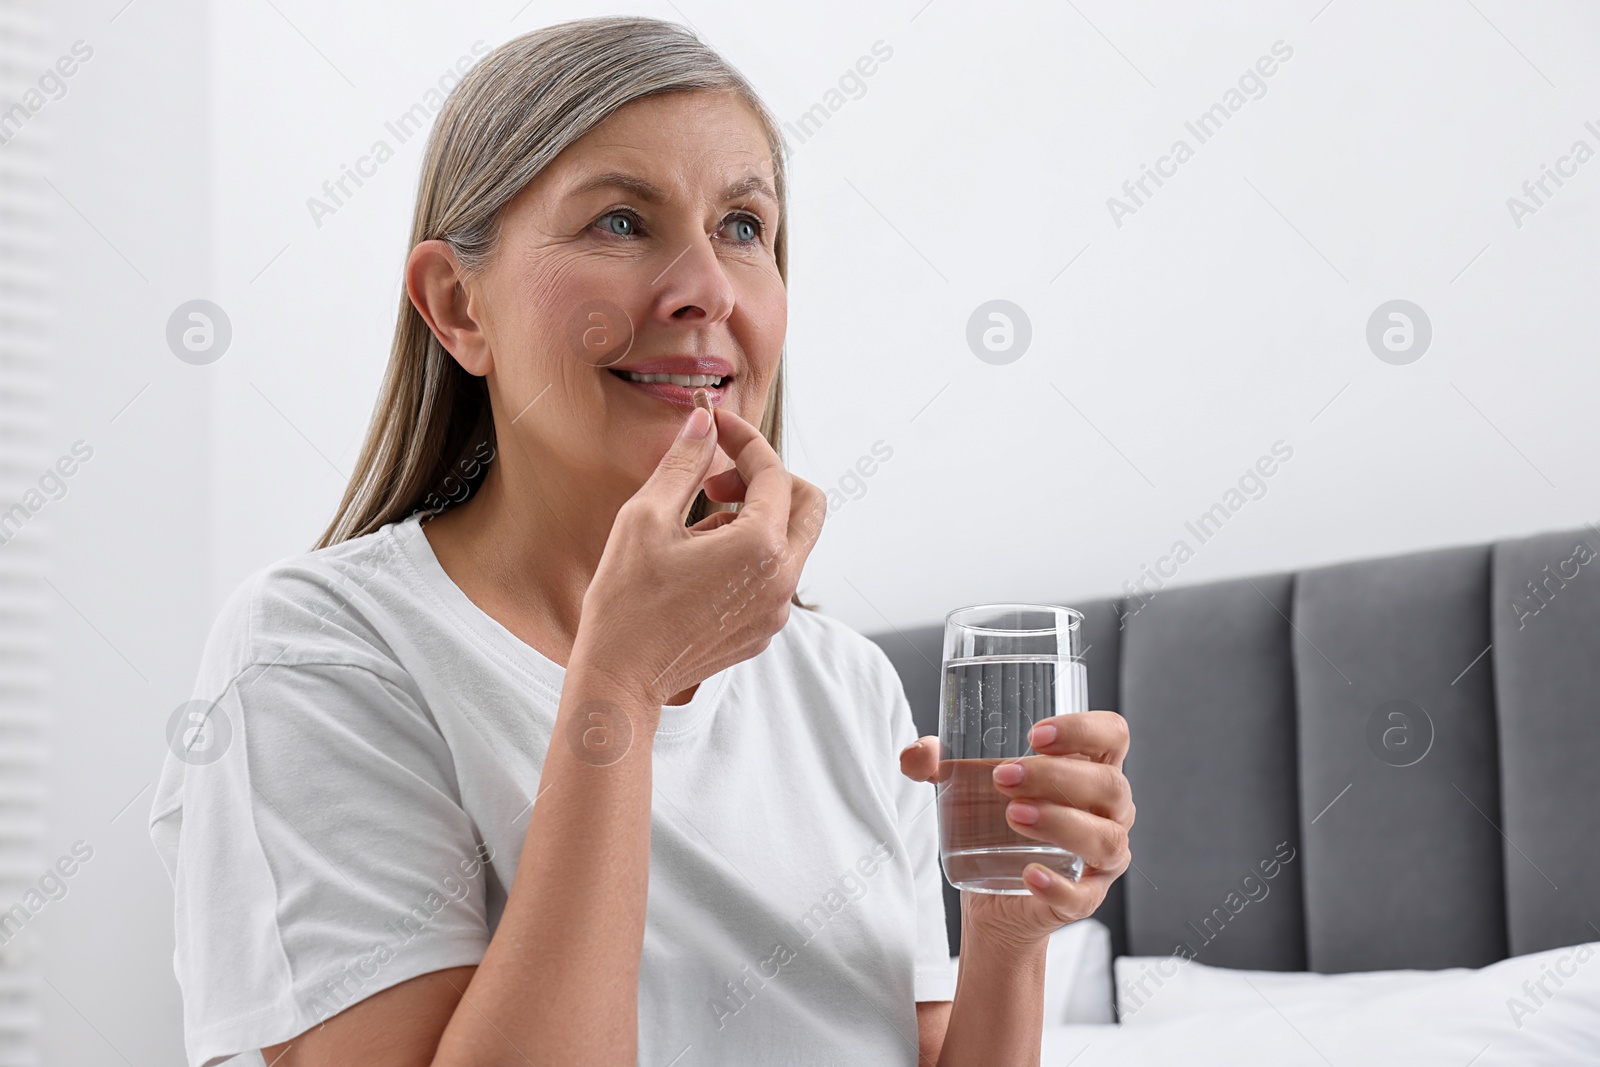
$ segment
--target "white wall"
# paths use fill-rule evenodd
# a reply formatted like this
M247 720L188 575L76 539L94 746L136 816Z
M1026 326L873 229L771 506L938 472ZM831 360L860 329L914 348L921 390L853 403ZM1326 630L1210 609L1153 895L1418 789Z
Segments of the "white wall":
M1595 519L1596 270L1600 161L1589 162L1519 228L1505 201L1580 138L1600 150L1600 82L1593 56L1600 14L1583 3L1236 3L1199 12L1152 4L815 3L787 8L686 0L625 9L689 21L749 74L780 116L795 121L881 40L894 54L793 156L789 460L797 473L831 488L880 440L894 453L830 519L802 591L866 631L930 621L960 603L1116 593L1185 537L1196 550L1179 583L1571 526ZM67 322L57 436L106 442L59 512L58 583L108 640L62 609L53 841L94 834L98 855L51 922L53 982L134 1062L176 1062L166 885L143 832L149 794L113 826L108 817L156 771L165 716L185 697L210 613L246 573L309 545L327 520L353 463L387 353L422 142L415 138L319 227L305 205L461 56L551 21L618 10L594 4L443 3L135 3L107 0L61 16L63 41L90 36L100 50L59 110L66 194L150 279L142 283L95 233L65 211L75 306ZM183 299L213 298L233 321L233 347L212 367L186 367L164 349L165 316ZM1381 363L1364 341L1368 315L1395 297L1421 304L1433 323L1432 347L1410 366ZM1033 324L1030 350L1005 367L980 362L965 342L969 314L996 297L1021 305ZM1205 545L1184 530L1280 439L1294 455ZM1184 129L1281 39L1294 53L1206 144ZM1195 154L1119 228L1106 202L1182 136ZM106 1052L83 1022L58 1003L49 1022L57 1062L99 1062ZM147 381L152 387L113 425L106 420Z
M169 713L189 697L200 647L214 610L207 581L213 496L207 374L174 358L164 341L165 321L175 305L208 292L211 154L206 119L207 11L198 0L159 3L94 0L50 7L52 61L81 39L94 53L66 82L67 92L34 116L22 136L46 138L55 159L52 220L60 294L50 459L81 438L95 451L70 480L67 494L34 520L50 523L53 594L51 770L43 862L54 862L81 839L94 854L68 881L68 896L46 907L24 933L39 945L46 982L37 999L44 1013L44 1064L181 1063L180 1003L172 972L171 889L148 837L147 821Z
M881 439L894 454L830 519L804 588L828 610L867 630L936 619L951 606L980 600L1116 593L1185 537L1196 552L1175 578L1183 582L1574 525L1597 518L1591 398L1600 376L1592 349L1600 161L1586 167L1518 229L1504 201L1581 136L1600 149L1600 100L1591 56L1600 14L1579 4L1529 11L1509 5L1231 4L1226 15L1098 4L1062 5L980 5L940 0L926 5L835 3L780 10L723 3L635 8L692 22L751 76L779 114L794 122L880 39L894 54L811 139L795 143L791 285L792 467L832 487ZM479 37L490 43L558 19L602 12L600 5L538 6L507 23L507 4L470 3L381 16L378 5L279 4L301 33L266 5L226 5L217 13L217 287L239 330L238 350L217 367L218 529L213 598L254 567L307 545L327 518L353 461L387 351L421 142L412 141L319 230L304 204ZM1411 366L1383 364L1364 343L1369 313L1394 297L1420 303L1435 328L1431 349ZM968 314L993 297L1015 301L1033 321L1032 347L1010 366L981 363L964 342ZM1184 530L1280 439L1295 456L1205 545ZM1183 129L1281 39L1294 53L1206 144ZM1119 229L1105 203L1182 136L1196 154Z

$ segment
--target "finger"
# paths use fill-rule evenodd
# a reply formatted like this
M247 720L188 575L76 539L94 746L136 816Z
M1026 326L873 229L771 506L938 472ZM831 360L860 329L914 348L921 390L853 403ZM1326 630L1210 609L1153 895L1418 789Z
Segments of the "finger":
M1024 868L1023 881L1031 893L1045 903L1062 922L1067 923L1077 921L1092 915L1102 902L1115 876L1099 872L1092 873L1086 868L1082 877L1076 882L1042 864L1034 863Z
M1082 857L1087 865L1118 874L1124 871L1131 859L1126 828L1114 821L1074 808L1047 802L1019 801L1008 803L1006 815L1008 825L1024 836L1063 848Z
M1113 711L1090 711L1043 719L1031 728L1029 739L1034 751L1049 755L1082 755L1101 763L1109 763L1120 768L1128 751L1130 738L1126 720Z
M727 409L719 408L715 410L717 443L732 460L746 487L740 516L749 516L759 524L770 524L774 530L783 530L787 523L790 505L790 476L777 455L758 429Z
M742 502L745 498L747 487L736 466L729 469L706 478L702 486L708 498L719 503L729 503Z
M737 516L737 512L731 511L720 511L712 513L689 527L691 533L701 533L708 532L734 520Z
M707 411L696 406L688 415L679 433L659 461L654 471L635 496L646 501L653 507L665 510L676 516L683 516L692 502L715 457L718 440L718 426Z
M1131 826L1133 811L1131 786L1120 768L1112 764L1055 756L1032 756L1007 761L997 766L992 775L996 789L1009 797L1020 799L1043 800L1075 807Z
M936 779L939 767L939 750L938 737L931 736L923 736L900 752L900 761L902 773L913 780L920 782L932 781Z

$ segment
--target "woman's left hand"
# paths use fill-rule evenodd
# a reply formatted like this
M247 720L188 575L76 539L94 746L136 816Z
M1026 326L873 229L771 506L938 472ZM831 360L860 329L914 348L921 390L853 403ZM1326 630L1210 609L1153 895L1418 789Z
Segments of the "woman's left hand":
M1077 883L1039 864L1029 864L1024 876L1030 896L963 892L963 937L981 937L1017 949L1035 947L1057 928L1092 914L1103 900L1110 885L1132 863L1127 834L1136 817L1130 786L1122 770L1130 739L1125 720L1113 711L1093 711L1044 719L1033 727L1029 737L1036 755L1007 760L995 768L996 790L1011 798L1006 813L1008 825L1019 834L1065 849L1084 858L1084 873ZM905 749L900 755L902 772L915 781L935 781L939 772L939 738L927 735ZM1031 880L1042 874L1044 885Z

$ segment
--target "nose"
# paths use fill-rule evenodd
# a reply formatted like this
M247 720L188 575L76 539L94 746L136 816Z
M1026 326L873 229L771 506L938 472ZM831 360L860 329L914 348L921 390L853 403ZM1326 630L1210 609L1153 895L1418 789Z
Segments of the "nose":
M734 289L709 237L701 237L692 241L662 267L653 284L654 294L653 306L658 315L675 322L708 325L727 320L735 304Z

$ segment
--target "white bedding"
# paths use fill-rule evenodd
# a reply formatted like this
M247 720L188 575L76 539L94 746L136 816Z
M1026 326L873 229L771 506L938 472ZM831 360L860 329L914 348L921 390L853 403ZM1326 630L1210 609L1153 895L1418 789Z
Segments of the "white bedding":
M1117 1025L1046 1025L1043 1043L1043 1067L1126 1067L1139 1064L1180 1064L1189 1067L1259 1063L1287 1067L1361 1067L1388 1064L1488 1067L1564 1067L1600 1063L1600 944L1587 944L1517 957L1480 969L1374 972L1345 975L1240 971L1150 957L1117 959L1118 991L1129 1002L1129 982L1160 963L1161 985L1147 979L1140 1005Z

